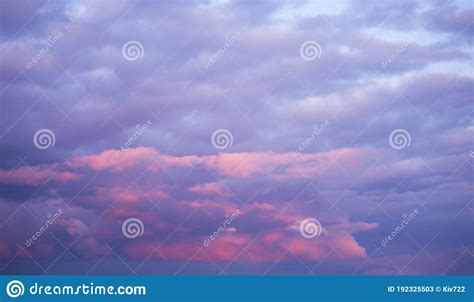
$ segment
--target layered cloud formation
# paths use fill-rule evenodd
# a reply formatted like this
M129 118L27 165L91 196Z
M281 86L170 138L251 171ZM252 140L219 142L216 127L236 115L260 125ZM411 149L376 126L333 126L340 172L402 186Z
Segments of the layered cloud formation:
M474 273L473 220L473 97L472 46L474 10L470 1L388 1L370 4L365 1L304 1L296 3L280 1L186 1L181 3L142 1L5 1L1 3L0 94L0 273L131 274L470 274Z

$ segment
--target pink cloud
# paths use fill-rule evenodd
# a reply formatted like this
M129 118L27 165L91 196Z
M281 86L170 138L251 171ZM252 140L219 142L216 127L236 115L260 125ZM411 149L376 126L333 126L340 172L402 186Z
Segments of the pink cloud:
M321 237L309 239L302 237L299 233L299 223L304 217L294 209L287 211L289 203L275 204L263 201L251 203L241 209L241 213L226 232L222 232L208 247L202 245L201 236L190 238L196 230L184 225L177 227L165 217L157 217L155 212L144 213L128 205L144 202L148 199L159 199L170 197L163 208L179 215L185 207L191 209L203 209L222 214L223 210L227 215L235 212L242 206L231 199L232 195L216 181L199 184L186 188L190 192L203 195L215 195L220 198L212 199L176 200L161 189L158 181L143 182L140 187L108 186L102 182L87 189L88 195L79 196L79 199L102 204L108 204L112 201L118 201L90 231L88 237L81 239L83 245L77 253L91 259L107 252L107 242L112 238L116 240L123 239L117 219L125 219L131 217L140 217L146 226L144 236L137 242L125 242L124 250L131 259L143 259L153 252L156 245L156 234L173 233L179 236L159 246L159 253L154 253L154 257L164 257L168 259L200 261L232 261L237 258L241 261L257 262L285 260L295 256L303 260L319 261L327 257L342 257L346 259L363 259L367 257L365 250L354 238L352 234L373 229L379 225L364 222L354 223L344 216L318 214L332 223L324 227ZM282 179L300 177L313 177L315 173L323 173L329 176L340 176L335 172L322 172L326 169L331 170L337 164L344 165L347 169L356 170L372 159L373 149L347 149L311 154L299 154L295 157L288 153L259 152L225 153L200 157L196 156L175 156L164 155L153 148L140 147L123 150L117 155L117 150L108 150L99 154L77 157L64 164L55 164L30 167L23 167L10 171L2 170L0 175L12 182L39 184L39 179L44 179L60 171L53 179L60 181L76 181L80 175L63 170L70 168L79 169L104 170L124 176L118 169L127 169L137 167L149 167L152 172L158 172L176 166L186 166L201 165L222 175L240 179L249 177L255 174L266 174L277 173L276 177ZM86 223L79 219L70 218L58 221L58 225L62 226L71 237L85 233L89 230ZM239 226L239 220L253 223L259 229L250 229ZM247 252L242 253L242 248L248 245ZM6 254L8 250L4 248L0 254ZM38 176L34 177L30 170L35 171ZM256 234L260 234L259 239L253 240ZM41 250L41 255L50 252Z
M160 158L160 153L152 148L138 147L136 148L129 148L122 151L118 150L108 150L104 151L99 154L90 155L73 158L67 165L75 168L84 167L88 167L94 170L101 170L111 168L115 169L118 168L125 169L143 163L151 163L154 158Z
M248 206L247 207L248 210L262 210L271 211L275 210L275 206L272 205L268 203L253 203Z
M83 221L80 220L75 218L70 218L66 219L62 219L58 221L57 222L58 225L64 227L69 235L72 236L76 236L80 235L84 233L88 230L88 228Z
M190 201L179 201L178 204L184 207L196 208L209 210L211 211L217 209L222 209L227 214L231 214L237 211L238 210L236 206L229 202L222 200L217 201L213 200L194 200Z
M210 195L214 194L222 196L227 196L231 193L224 188L217 182L213 182L211 183L199 184L188 188L188 191L199 194L206 195Z
M158 189L154 190L148 190L140 189L132 187L127 188L119 187L96 187L95 190L95 194L94 198L104 201L111 201L124 202L126 203L131 202L135 202L149 198L154 200L163 198L167 196L167 193Z
M96 154L76 157L66 163L35 166L24 166L10 171L6 170L0 170L0 181L7 183L17 183L33 185L37 185L43 182L52 175L54 180L61 182L68 182L78 180L82 175L62 170L69 168L87 168L98 171L108 169L112 170L123 169L144 165L151 171L156 172L176 166L185 166L202 165L224 176L245 178L255 174L274 174L275 179L283 179L301 177L308 178L318 174L337 178L341 173L341 168L347 171L356 171L361 169L373 160L374 153L379 151L372 149L361 149L347 148L311 154L298 154L294 156L290 153L256 152L228 153L222 153L200 157L196 156L176 156L164 155L152 147L138 147L122 150L109 150ZM201 194L213 193L221 195L229 194L215 182L204 184L199 184L189 188L189 191Z
M138 210L130 209L129 207L125 208L121 208L114 207L109 209L108 209L107 213L110 217L114 218L118 218L125 219L129 217L133 217L138 216L139 213L140 215L140 211Z
M8 246L2 243L0 243L0 259L9 259L12 255L12 254Z
M152 257L189 261L223 261L227 262L234 261L260 262L273 261L285 261L295 256L304 261L320 261L324 259L367 259L366 250L355 240L351 233L347 232L351 225L340 225L329 228L320 237L306 238L293 229L276 228L269 230L252 233L243 233L236 227L230 227L231 232L222 232L214 239L210 241L208 245L204 245L202 241L168 242L158 247L159 253L155 253ZM143 259L153 252L154 245L145 239L138 244L132 244L125 248L127 255L134 259ZM353 232L359 232L377 227L371 224L361 223L361 227ZM268 214L267 222L276 221L281 218L274 216L276 212ZM258 220L265 225L265 221ZM247 251L242 252L245 246Z
M273 231L262 235L261 239L264 240L262 241L268 244L274 244L280 242L284 239L286 235L285 232L281 231Z
M242 153L220 153L216 155L206 156L202 157L202 163L209 168L215 169L220 173L227 176L247 177L256 173L272 173L278 166L291 160L291 153L285 153L279 154L271 152L258 152L252 153L244 152Z
M339 235L328 237L325 236L312 238L295 237L284 242L285 245L292 254L304 260L319 261L327 258L337 259L341 257L344 259L365 259L367 256L364 248L359 245L351 235L347 236Z
M59 171L60 166L56 164L50 165L28 166L22 166L13 170L0 170L0 182L12 184L19 184L30 185L34 186L41 185L49 179L62 183L73 181L77 180L81 178L80 174L64 171Z

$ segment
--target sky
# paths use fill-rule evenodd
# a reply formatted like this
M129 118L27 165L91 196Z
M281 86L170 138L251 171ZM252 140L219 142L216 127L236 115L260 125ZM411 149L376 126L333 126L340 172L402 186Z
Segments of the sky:
M472 1L435 0L431 1L130 1L126 0L26 1L0 0L0 274L26 274L283 275L449 275L474 273L473 134L473 59L474 9Z

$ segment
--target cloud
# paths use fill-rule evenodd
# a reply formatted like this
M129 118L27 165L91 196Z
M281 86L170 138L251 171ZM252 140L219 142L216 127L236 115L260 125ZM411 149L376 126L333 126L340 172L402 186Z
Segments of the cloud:
M40 165L32 167L28 166L22 166L17 168L13 170L0 170L0 181L5 183L14 184L20 184L38 186L51 179L54 181L61 183L76 181L80 179L81 175L77 173L65 171L57 171L58 165Z
M461 261L447 273L472 271L472 262L459 255L464 247L472 246L468 230L472 229L472 85L472 5L461 1L387 1L371 4L356 0L331 3L270 1L264 2L232 2L220 1L175 3L142 1L76 0L68 2L34 1L2 3L0 34L0 196L0 258L10 274L24 271L17 262L30 258L52 261L64 251L61 242L76 257L93 267L99 258L110 258L111 249L128 264L149 257L147 269L175 273L185 264L195 273L210 273L224 261L229 273L308 273L302 263L322 274L364 274L397 273L442 274L449 262ZM380 241L415 207L421 212L403 235L379 252ZM18 249L58 207L65 213L35 245L23 251ZM316 217L323 226L322 236L309 240L299 234L299 221ZM121 234L122 223L131 216L141 220L145 228L142 237L131 240ZM55 146L40 151L32 141L38 129L49 129L56 137ZM210 141L215 130L224 128L232 134L233 144L224 149L216 149ZM143 57L132 62L123 57L122 48L131 39L143 45ZM389 142L391 132L401 128L410 135L410 145L396 150ZM306 41L315 41L322 47L317 59L308 61L301 57L300 48ZM202 247L202 241L216 231L238 209L241 213L209 247ZM426 240L431 240L435 229L442 240L432 239L433 251L419 254L416 263L407 264ZM57 272L81 272L67 259L59 259ZM104 266L104 272L115 272L117 265ZM137 124L149 126L137 136ZM52 44L50 38L59 33L63 35ZM431 269L431 258L440 264ZM226 265L235 260L239 266Z

